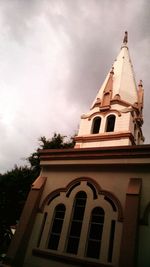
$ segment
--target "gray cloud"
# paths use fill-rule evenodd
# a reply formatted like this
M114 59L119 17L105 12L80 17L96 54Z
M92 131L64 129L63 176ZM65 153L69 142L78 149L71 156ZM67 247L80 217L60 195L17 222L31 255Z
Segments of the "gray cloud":
M145 90L145 103L144 114L145 120L144 129L144 133L146 137L146 143L150 143L149 108L149 75L148 71L150 67L150 51L149 46L150 40L149 23L150 25L149 6L149 0L133 1L128 0L124 1L96 0L42 0L44 1L36 0L0 0L0 28L1 32L0 41L0 97L1 101L0 110L0 124L1 134L0 149L1 153L0 157L1 165L0 172L12 168L15 163L24 164L25 162L21 160L33 152L38 143L38 138L43 135L49 136L56 131L69 135L73 134L77 130L80 120L80 115L88 110L99 88L119 51L125 30L129 31L129 48L136 75L136 80L143 79Z
M42 1L36 0L27 1L25 0L7 0L5 1L1 0L0 2L2 17L4 25L4 26L9 33L11 37L17 39L15 40L19 42L23 41L25 42L27 33L33 34L32 33L32 22L35 17L39 15L40 15L41 7L40 2Z

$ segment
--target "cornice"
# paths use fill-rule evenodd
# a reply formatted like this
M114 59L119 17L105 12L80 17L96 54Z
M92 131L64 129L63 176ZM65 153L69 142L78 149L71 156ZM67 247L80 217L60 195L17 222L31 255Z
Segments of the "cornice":
M65 160L82 159L86 160L87 159L113 159L117 158L121 159L128 158L146 158L150 159L150 145L135 145L131 146L123 146L105 147L87 148L83 148L63 149L50 149L40 150L39 152L40 160L42 161Z
M123 133L119 132L119 133L110 132L108 133L100 134L96 134L84 136L76 136L75 139L76 142L92 142L105 141L116 140L120 139L129 138L133 146L134 144L135 146L134 138L132 134L133 133L127 132L121 132Z

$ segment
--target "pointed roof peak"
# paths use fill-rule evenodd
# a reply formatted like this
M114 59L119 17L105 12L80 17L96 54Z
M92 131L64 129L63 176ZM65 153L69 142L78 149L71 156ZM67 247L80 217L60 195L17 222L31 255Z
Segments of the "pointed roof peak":
M133 104L138 101L137 100L138 97L137 92L137 87L133 68L132 63L130 56L129 49L127 45L128 39L128 34L126 30L123 40L123 43L118 55L104 81L96 97L92 106L93 107L98 98L102 100L103 96L103 93L105 93L108 86L109 81L111 80L112 86L112 99L116 96L114 95L119 95L121 99L131 104ZM140 82L140 87L142 87L142 82Z

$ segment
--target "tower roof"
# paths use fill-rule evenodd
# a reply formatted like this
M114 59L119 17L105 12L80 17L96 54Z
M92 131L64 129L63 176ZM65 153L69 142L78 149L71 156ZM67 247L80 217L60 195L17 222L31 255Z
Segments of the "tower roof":
M128 44L127 46L128 40L128 34L126 31L125 34L121 48L121 49L117 57L112 66L113 70L113 74L112 95L112 99L117 95L119 95L121 99L122 100L130 103L133 104L138 101L137 87L136 86L135 77L129 51ZM110 70L100 89L92 106L94 105L97 100L98 99L102 99L103 93L107 86L110 75Z

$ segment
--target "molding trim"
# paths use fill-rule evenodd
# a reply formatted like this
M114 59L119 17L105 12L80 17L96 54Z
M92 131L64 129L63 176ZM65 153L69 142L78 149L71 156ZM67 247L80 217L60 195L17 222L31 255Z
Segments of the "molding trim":
M124 132L120 133L122 132L117 133L113 132L108 132L110 133L100 134L93 134L86 136L88 135L78 136L77 136L73 139L77 142L92 142L101 141L105 141L109 140L110 142L111 138L113 140L129 138L129 141L130 139L132 145L135 145L134 137L131 132Z
M114 98L116 97L114 97L110 102L111 106L113 104L117 104L122 105L126 107L133 106L132 104L123 100L117 98L119 97Z
M66 187L55 190L46 196L41 205L39 208L39 211L42 212L43 212L45 205L49 205L50 202L62 192L66 192L67 193L70 189L71 187L80 182L85 181L92 184L96 190L97 194L100 195L106 196L106 197L111 199L111 200L114 204L117 210L118 214L118 221L122 222L123 220L123 211L122 206L119 200L112 192L105 190L103 190L100 186L94 179L87 177L79 177L81 178L77 178L70 182Z
M43 166L45 161L49 161L52 162L57 160L58 162L64 160L84 160L91 159L89 160L98 159L118 159L116 158L122 159L126 158L137 159L141 159L145 158L149 160L148 161L145 165L150 164L149 162L150 156L150 145L134 145L129 146L125 146L103 147L81 148L77 148L59 149L48 149L40 150L39 152L41 163Z
M71 255L73 256L71 256L67 254L61 254L54 252L45 249L45 250L35 248L32 250L32 254L39 257L47 258L51 259L55 261L64 262L68 264L69 263L75 265L73 264L77 265L76 264L80 266L87 267L85 266L92 267L115 267L114 265L110 264L102 264L95 260L91 260L87 258L81 258Z
M109 114L113 113L114 115L114 113L119 116L122 116L122 113L119 111L115 109L110 109L108 110L104 109L103 111L101 107L100 110L100 111L95 112L89 115L85 115L85 114L81 116L81 119L87 119L88 117L89 122L94 116L98 115L100 117L105 117Z

